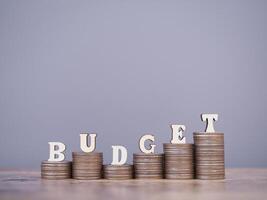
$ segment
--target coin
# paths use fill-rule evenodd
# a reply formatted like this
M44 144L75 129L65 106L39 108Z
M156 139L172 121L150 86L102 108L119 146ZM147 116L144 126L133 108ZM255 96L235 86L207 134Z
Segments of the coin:
M41 176L43 179L56 180L63 179L67 179L71 178L71 162L67 161L56 162L48 161L42 161L41 166Z
M192 144L176 144L167 143L163 144L164 153L165 165L165 174L164 174L166 179L190 179L194 178L194 145Z
M223 179L225 178L225 174L224 151L224 134L222 133L194 133L193 136L195 144L195 150L196 174L196 178L208 180L209 179Z
M141 153L137 154L133 154L134 173L136 179L158 179L163 178L163 161L164 159L163 154L148 154Z
M132 179L133 177L133 166L131 165L126 164L122 165L104 165L104 177L105 179L114 180L119 180Z
M194 177L194 173L187 173L189 174L181 173L167 173L166 175L165 173L165 178L168 179L193 179Z
M72 169L72 175L74 179L85 180L89 180L98 179L102 178L102 173L103 153L99 152L93 152L89 153L81 152L73 152L72 155L73 160Z
M135 179L162 179L163 178L163 174L135 174Z

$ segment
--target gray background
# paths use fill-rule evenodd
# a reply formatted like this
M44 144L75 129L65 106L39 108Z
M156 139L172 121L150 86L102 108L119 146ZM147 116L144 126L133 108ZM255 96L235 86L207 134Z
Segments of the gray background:
M67 157L71 158L71 151L79 151L79 133L85 131L98 133L97 150L104 152L105 162L111 162L111 145L120 144L128 148L130 163L133 152L138 152L138 140L143 133L152 133L156 136L157 152L162 152L162 143L169 142L171 135L170 123L179 123L187 125L186 135L192 143L192 131L204 131L204 125L200 120L200 113L219 113L219 120L215 125L217 130L225 133L226 167L267 167L267 123L266 119L267 105L267 68L267 1L155 1L53 1L20 1L0 0L0 168L19 168L38 169L40 161L48 158L48 141L61 141L67 145Z

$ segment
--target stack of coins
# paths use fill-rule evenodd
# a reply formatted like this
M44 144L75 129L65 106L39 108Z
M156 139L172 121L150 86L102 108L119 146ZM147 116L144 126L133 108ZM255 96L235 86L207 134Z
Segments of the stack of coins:
M44 179L56 180L63 179L67 179L71 178L71 162L69 161L54 162L50 161L43 161L41 164L41 177Z
M222 133L194 133L195 152L196 172L196 178L201 179L224 179L225 177L224 153L224 134Z
M73 160L72 171L72 175L74 179L89 180L99 179L102 178L102 171L103 155L102 153L94 152L89 153L79 152L73 152L72 154Z
M164 151L165 167L165 178L168 179L193 179L194 177L194 171L193 144L174 144L166 143L168 144L163 144Z
M132 179L133 177L133 166L131 165L126 164L124 165L105 165L104 168L104 177L105 179L114 180L119 180Z
M133 159L135 178L138 179L162 179L163 177L163 154L133 154Z

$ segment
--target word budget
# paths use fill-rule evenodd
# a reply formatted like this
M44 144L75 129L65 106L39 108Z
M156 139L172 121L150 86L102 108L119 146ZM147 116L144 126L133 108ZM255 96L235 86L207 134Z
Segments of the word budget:
M163 153L159 154L155 153L155 136L151 134L145 134L139 140L139 148L141 152L133 154L133 164L127 164L127 156L128 152L126 147L121 145L112 145L112 160L111 164L103 165L103 152L95 152L96 146L97 134L93 133L80 133L80 146L81 152L72 152L72 161L65 161L65 153L66 145L60 142L49 142L50 151L48 160L41 163L41 174L43 179L64 179L69 178L93 180L103 178L117 180L136 178L137 179L191 179L195 178L202 179L224 179L225 175L224 156L224 134L215 131L213 123L218 120L218 114L201 114L201 120L206 123L206 128L204 132L193 132L194 144L186 143L186 138L184 134L186 127L185 125L177 124L170 125L172 132L170 143L163 144Z

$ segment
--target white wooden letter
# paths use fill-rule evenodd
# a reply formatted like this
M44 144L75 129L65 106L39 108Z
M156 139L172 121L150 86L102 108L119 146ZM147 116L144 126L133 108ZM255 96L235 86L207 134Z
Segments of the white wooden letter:
M113 159L111 164L114 165L122 165L126 163L127 159L127 149L123 146L112 146L113 152Z
M94 151L96 147L96 136L98 135L94 134L82 133L80 135L80 148L81 148L83 152L89 153ZM88 134L90 137L90 145L88 148Z
M218 120L218 114L201 114L201 117L202 121L206 121L206 128L205 132L209 133L213 133L215 132L213 122Z
M49 157L48 161L52 161L57 162L63 161L65 158L64 152L66 148L64 143L58 142L48 142L50 150Z
M183 137L183 133L186 129L185 125L171 125L172 131L172 140L170 142L173 144L184 144L186 143L186 139L184 135Z
M150 144L149 147L150 145L150 149L146 149L145 145L145 141L148 140L152 142L154 142L155 139L153 135L146 134L148 135L144 135L140 138L139 143L139 147L141 151L142 152L146 154L154 153L155 147L156 145L154 144Z

